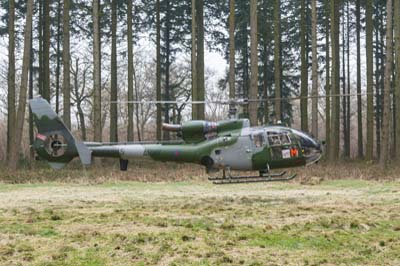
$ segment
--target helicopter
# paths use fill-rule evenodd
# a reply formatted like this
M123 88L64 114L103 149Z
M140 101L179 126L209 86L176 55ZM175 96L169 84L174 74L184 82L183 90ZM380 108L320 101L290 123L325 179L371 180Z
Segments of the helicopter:
M317 163L321 159L323 152L323 144L304 132L280 125L269 125L261 127L251 127L248 119L232 119L216 122L191 120L180 125L163 124L162 130L176 133L181 139L180 141L153 143L114 143L82 142L75 138L60 118L45 99L39 97L29 100L29 105L33 116L33 120L38 132L32 146L40 159L47 161L53 169L61 169L76 157L80 158L81 163L85 166L90 165L93 157L103 157L119 159L120 171L127 171L129 161L139 157L147 157L156 161L200 164L205 167L207 173L211 175L222 170L222 177L208 177L215 184L250 183L259 182L288 181L295 178L297 174L287 175L286 171L272 174L271 170L307 166ZM234 176L230 171L258 171L259 175Z

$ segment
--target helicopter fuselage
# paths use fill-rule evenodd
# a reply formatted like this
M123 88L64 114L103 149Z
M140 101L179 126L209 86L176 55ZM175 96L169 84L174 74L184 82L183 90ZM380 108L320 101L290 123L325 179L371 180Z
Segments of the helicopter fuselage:
M61 168L75 157L79 157L84 165L90 165L93 157L107 157L120 159L121 170L127 170L128 160L133 160L139 157L148 157L154 160L166 162L171 161L176 162L200 164L206 167L208 172L216 171L222 169L246 171L256 170L262 172L268 172L272 169L303 166L317 162L321 157L322 151L320 143L301 131L279 125L275 126L251 127L248 119L235 119L216 122L200 121L189 121L180 125L172 125L164 124L163 130L175 132L182 141L155 144L139 143L105 143L83 142L77 140L65 126L60 117L56 114L47 101L41 98L30 99L30 105L38 133L32 146L40 158L49 162L52 167L57 169Z

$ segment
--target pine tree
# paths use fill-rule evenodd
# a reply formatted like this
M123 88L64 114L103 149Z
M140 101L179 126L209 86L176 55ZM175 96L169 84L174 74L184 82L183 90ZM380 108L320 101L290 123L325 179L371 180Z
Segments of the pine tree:
M357 117L358 139L358 157L361 158L364 156L363 141L363 125L362 118L363 120L362 111L362 107L361 84L361 43L360 39L361 29L361 5L360 0L356 0L356 28L357 50L357 104Z
M318 65L317 42L317 0L312 0L312 97L313 95L312 102L312 133L315 138L318 138L318 82Z
M197 42L196 46L197 50L196 66L197 76L197 86L196 84L197 91L197 95L196 99L199 101L205 101L205 92L204 57L204 0L196 0L196 13L197 35ZM205 120L205 104L197 104L197 120Z
M59 114L60 104L60 81L61 63L62 58L61 53L61 36L62 32L61 27L61 19L63 19L64 15L65 14L61 15L62 9L61 11L62 7L61 0L57 0L57 23L56 44L56 75L55 73L56 79L56 86L55 90L56 98L56 105L55 110L57 114Z
M396 149L396 159L399 160L400 158L400 1L394 1L394 12L395 46L395 64L396 72L395 79L396 77L395 84L395 102L396 104L395 115L396 133L395 131Z
M134 67L133 62L133 45L132 14L133 10L132 5L132 1L128 0L127 3L127 39L128 47L127 45L128 53L128 101L134 101L133 70ZM127 138L128 142L134 140L134 117L133 113L134 111L134 107L132 103L128 103L128 121Z
M340 79L340 73L339 44L339 24L340 20L339 9L339 0L331 0L331 38L332 56L331 93L334 95L338 95L340 92L339 85ZM336 161L339 157L339 144L340 136L339 132L340 128L340 97L332 97L332 115L331 128L330 135L331 133L330 142L329 157L332 162Z
M381 167L386 167L388 163L389 157L389 139L390 135L389 126L389 120L391 119L390 110L391 99L390 95L391 85L391 80L393 60L393 22L393 4L392 0L387 0L387 5L386 9L387 13L386 32L386 51L385 74L384 84L383 101L383 111L382 132L380 164Z
M117 69L117 12L117 0L112 0L111 5L111 37L112 41L111 54L111 95L110 101L111 99L110 110L110 142L118 142L118 106L117 102L118 98L118 92Z
M282 94L281 89L281 53L280 48L281 44L280 21L281 20L280 13L280 0L275 0L274 11L274 60L275 94L275 114L276 120L282 120L282 102L280 98Z
M50 25L51 21L50 16L50 0L44 0L44 12L43 16L44 16L43 39L43 89L42 94L43 98L50 102Z
M250 12L251 46L251 83L249 97L251 100L257 99L258 91L258 50L257 21L258 23L257 16L257 0L250 0ZM258 122L257 112L258 108L258 103L254 101L249 103L249 114L250 122L252 126L257 126Z
M308 94L308 54L307 31L306 4L306 0L301 0L301 9L300 13L301 17L300 26L300 33L301 65L301 98L300 102L301 116L301 127L302 131L308 132L308 98L307 100Z
M367 129L366 152L366 160L373 160L373 146L374 142L373 129L373 119L374 115L373 104L373 28L372 15L373 17L372 10L372 0L366 0L366 52L367 62L366 60L367 72L366 76L367 78Z
M331 130L331 99L330 94L331 94L330 63L331 62L330 57L330 0L326 0L325 3L325 47L326 53L325 58L326 62L325 69L326 80L325 87L325 92L327 96L326 98L325 115L325 122L326 142L326 146L328 149L328 153L331 146L330 134Z
M156 0L156 95L157 101L161 101L161 32L160 11L160 0ZM162 121L162 108L160 103L157 104L156 119L156 124L157 122L156 129L156 136L158 141L160 141L162 137L161 127Z
M229 0L230 4L229 23L229 98L234 100L236 92L235 85L235 0Z

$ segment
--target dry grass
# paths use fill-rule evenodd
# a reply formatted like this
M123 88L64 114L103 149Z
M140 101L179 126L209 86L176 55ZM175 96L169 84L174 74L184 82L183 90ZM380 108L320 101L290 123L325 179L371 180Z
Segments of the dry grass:
M362 162L342 163L337 166L323 164L308 168L291 169L299 173L299 177L290 183L219 186L214 186L207 182L204 170L198 166L137 160L131 164L128 173L118 172L118 166L106 161L103 166L83 170L76 161L63 171L53 171L40 164L12 173L3 168L0 174L0 265L72 265L96 266L101 265L400 265L400 185L396 166L382 173L378 166Z
M78 183L4 184L0 186L0 265L86 265L90 266L103 265L400 265L400 182L381 182L357 180L331 180L312 186L298 183L216 186L200 181L155 183L110 180L101 184ZM170 176L171 179L182 177ZM171 173L162 173L167 176Z
M55 171L49 168L46 163L42 162L26 163L16 172L11 172L5 167L0 165L0 182L7 183L35 183L48 182L75 183L90 183L88 184L98 183L124 181L157 182L174 182L181 181L202 182L207 180L207 175L202 166L190 164L167 163L155 162L145 158L141 158L134 161L130 162L128 172L119 172L119 166L115 160L103 160L101 164L85 169L81 166L78 160L75 160L63 170L59 171ZM391 181L400 179L400 165L393 164L384 171L378 165L371 162L357 161L353 161L347 162L343 161L336 164L321 163L310 167L304 167L289 169L290 172L298 173L298 177L294 182L306 184L317 184L324 180L348 179L369 180L380 180ZM258 174L256 173L233 173L236 174Z

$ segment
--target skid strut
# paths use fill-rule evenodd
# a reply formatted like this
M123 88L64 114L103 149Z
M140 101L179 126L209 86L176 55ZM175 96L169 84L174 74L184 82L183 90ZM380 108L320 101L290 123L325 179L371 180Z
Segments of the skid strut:
M227 177L226 172L227 171L223 170L223 175L222 177L218 177L212 178L211 176L208 180L214 182L212 183L217 185L228 184L237 184L250 183L271 182L282 182L289 181L295 178L297 175L295 174L284 177L287 173L286 171L279 173L274 174L270 173L262 173L261 172L259 176L233 176L230 174L230 170L228 168L228 175Z

